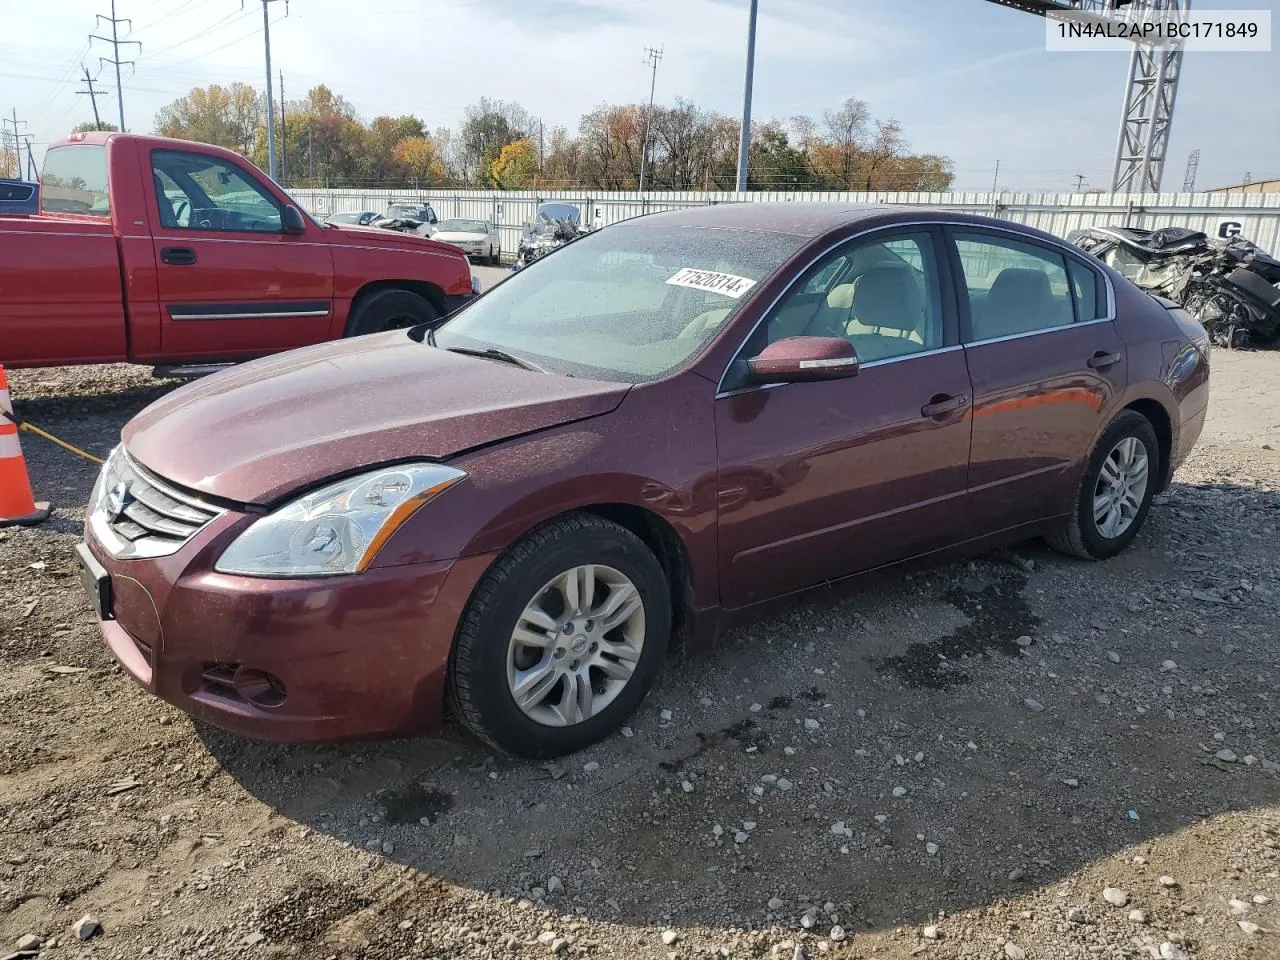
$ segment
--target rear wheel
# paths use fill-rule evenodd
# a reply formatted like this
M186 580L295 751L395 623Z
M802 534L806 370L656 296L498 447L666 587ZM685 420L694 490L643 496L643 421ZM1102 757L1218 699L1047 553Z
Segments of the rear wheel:
M483 578L463 616L450 660L450 695L459 718L475 735L505 752L532 758L553 757L576 751L607 736L621 725L645 697L663 661L670 633L670 597L664 570L648 547L631 531L595 515L577 514L549 522L513 546Z
M1093 450L1078 489L1072 512L1046 539L1057 550L1086 559L1103 559L1116 555L1131 543L1144 523L1155 491L1161 460L1161 453L1154 429L1145 417L1134 411L1124 411L1111 422Z
M345 335L349 337L411 327L437 319L439 315L431 303L417 293L401 289L384 289L372 293L357 302L348 321Z

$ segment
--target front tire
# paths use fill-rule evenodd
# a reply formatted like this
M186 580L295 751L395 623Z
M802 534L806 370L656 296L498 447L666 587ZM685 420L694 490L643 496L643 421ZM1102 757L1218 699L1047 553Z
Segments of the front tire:
M1145 416L1126 409L1109 424L1091 454L1079 486L1072 511L1059 527L1045 536L1050 545L1059 551L1085 559L1100 560L1114 556L1129 546L1145 522L1157 484L1161 462L1161 453L1154 429Z
M671 628L671 603L667 577L653 552L631 531L593 514L574 514L545 523L510 548L481 580L462 618L449 662L449 693L457 716L476 736L500 750L527 758L547 758L572 753L600 740L618 728L646 696L663 662Z
M430 302L418 294L402 289L386 289L376 291L360 300L354 308L348 322L345 335L349 337L407 328L435 320L439 315Z

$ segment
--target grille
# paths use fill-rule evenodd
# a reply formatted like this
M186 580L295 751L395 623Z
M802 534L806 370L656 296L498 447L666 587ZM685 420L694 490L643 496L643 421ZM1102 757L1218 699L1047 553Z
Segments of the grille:
M133 462L122 449L117 449L104 466L97 488L97 498L89 521L94 531L115 556L123 558L159 557L174 553L195 534L223 511L192 496L178 491Z

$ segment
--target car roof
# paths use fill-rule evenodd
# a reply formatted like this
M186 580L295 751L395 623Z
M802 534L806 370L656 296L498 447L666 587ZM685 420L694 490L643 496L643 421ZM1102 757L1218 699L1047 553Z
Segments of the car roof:
M943 223L992 227L1062 246L1068 246L1061 238L1032 226L1004 219L941 208L879 203L843 203L794 201L745 202L728 201L638 216L614 224L611 228L659 225L672 228L696 227L762 231L789 234L811 240L865 221L868 227L906 223Z

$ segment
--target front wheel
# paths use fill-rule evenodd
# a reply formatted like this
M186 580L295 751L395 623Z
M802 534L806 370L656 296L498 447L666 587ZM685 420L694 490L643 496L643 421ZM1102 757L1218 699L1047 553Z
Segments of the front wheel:
M384 289L372 293L360 299L354 307L347 324L345 335L349 337L406 328L433 321L440 316L435 308L423 297L413 292L400 289Z
M1046 538L1055 549L1085 559L1106 559L1119 553L1131 543L1145 522L1155 490L1162 457L1151 422L1135 411L1124 411L1110 423L1091 454L1070 513Z
M670 594L664 570L653 553L632 531L591 514L575 514L546 523L513 546L483 578L464 613L450 658L450 695L459 718L476 736L503 751L529 758L547 758L574 752L600 740L618 728L646 696L664 659L671 626Z

